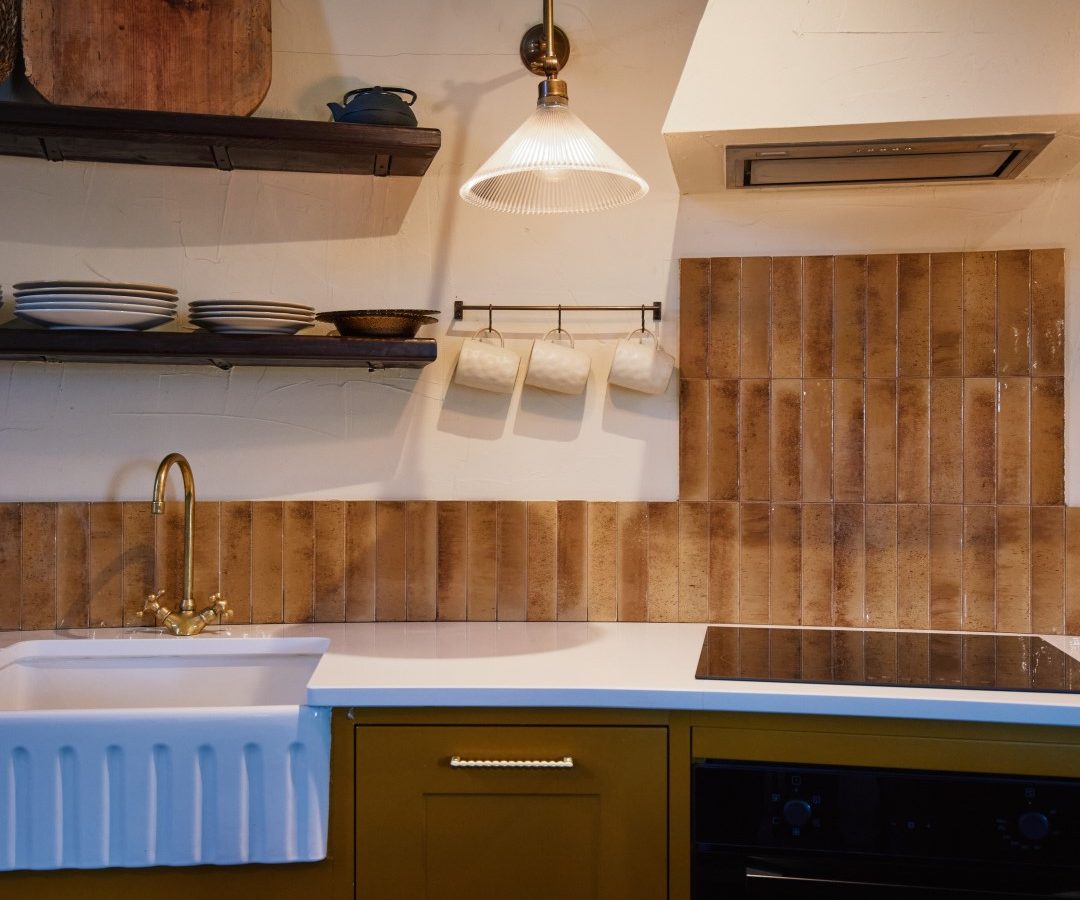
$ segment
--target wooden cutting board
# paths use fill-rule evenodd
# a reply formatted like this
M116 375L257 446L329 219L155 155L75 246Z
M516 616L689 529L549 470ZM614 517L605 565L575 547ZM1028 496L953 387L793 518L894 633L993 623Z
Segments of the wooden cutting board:
M22 44L28 79L49 102L60 104L249 116L259 105L269 88L272 64L270 0L22 0Z

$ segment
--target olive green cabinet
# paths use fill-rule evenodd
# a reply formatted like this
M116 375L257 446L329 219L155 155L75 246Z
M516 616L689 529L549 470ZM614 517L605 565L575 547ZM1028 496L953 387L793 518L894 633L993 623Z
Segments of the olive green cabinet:
M405 724L358 726L355 746L356 900L475 900L482 897L515 900L655 900L667 896L668 728L647 726L496 725Z

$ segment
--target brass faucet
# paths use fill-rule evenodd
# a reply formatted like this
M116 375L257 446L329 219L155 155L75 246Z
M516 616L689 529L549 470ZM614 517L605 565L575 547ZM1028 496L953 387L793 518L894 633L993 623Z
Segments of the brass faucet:
M152 515L161 515L164 511L164 495L166 479L171 466L175 464L181 472L184 488L184 563L183 594L179 610L175 612L159 603L165 592L160 590L146 597L141 615L153 614L157 622L178 636L192 636L198 634L215 619L219 622L230 617L233 613L219 593L210 597L211 605L196 613L192 590L193 578L194 485L194 478L190 465L184 456L178 453L170 453L160 463L155 478L151 509Z

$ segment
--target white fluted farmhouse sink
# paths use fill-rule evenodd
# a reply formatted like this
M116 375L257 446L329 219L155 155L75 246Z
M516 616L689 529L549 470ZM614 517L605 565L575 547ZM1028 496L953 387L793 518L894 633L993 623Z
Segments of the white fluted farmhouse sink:
M202 637L164 640L26 640L0 649L0 870L309 861L325 857L329 786L330 710L303 706L306 684L329 642L310 637L259 639Z

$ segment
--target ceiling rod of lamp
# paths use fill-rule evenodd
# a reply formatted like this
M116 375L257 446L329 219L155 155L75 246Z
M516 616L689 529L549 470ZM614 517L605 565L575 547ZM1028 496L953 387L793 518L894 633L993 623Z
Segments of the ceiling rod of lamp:
M554 24L553 0L544 0L544 22L526 32L521 43L521 58L527 69L543 77L536 109L460 189L462 199L481 208L521 214L584 212L613 208L638 200L648 192L648 184L569 109L566 82L557 77L569 56L569 40Z

